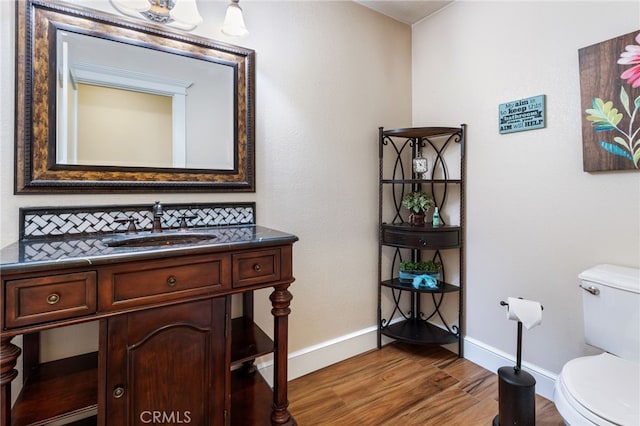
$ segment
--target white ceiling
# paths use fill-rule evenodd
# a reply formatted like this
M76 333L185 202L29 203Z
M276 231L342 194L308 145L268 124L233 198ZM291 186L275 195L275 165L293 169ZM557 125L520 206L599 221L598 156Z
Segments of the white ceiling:
M450 4L454 0L421 0L423 1L415 0L355 0L357 3L391 17L397 20L405 23L411 25L432 14L438 10Z

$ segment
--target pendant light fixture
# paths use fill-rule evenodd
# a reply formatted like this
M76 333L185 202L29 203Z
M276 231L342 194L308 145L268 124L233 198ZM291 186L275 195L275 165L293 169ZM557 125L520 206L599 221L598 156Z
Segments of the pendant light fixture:
M110 0L112 5L120 12L126 15L139 18L141 15L149 20L187 31L195 29L203 20L198 10L195 0Z
M243 36L248 34L244 21L243 17L242 10L239 5L239 0L232 0L227 9L223 26L221 30L224 34L236 37Z
M129 16L140 18L141 16L151 21L163 24L183 30L190 31L196 28L204 20L199 12L196 4L196 0L110 0L111 4L120 12ZM223 25L220 31L229 36L238 37L243 36L248 34L244 21L242 9L239 5L239 0L232 0L227 8Z

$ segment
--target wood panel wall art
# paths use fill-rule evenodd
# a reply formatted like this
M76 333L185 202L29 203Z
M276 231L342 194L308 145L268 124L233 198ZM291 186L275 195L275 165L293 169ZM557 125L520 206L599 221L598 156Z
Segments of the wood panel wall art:
M583 148L583 170L589 172L620 170L639 170L640 164L640 31L635 31L579 50L579 64L580 78Z

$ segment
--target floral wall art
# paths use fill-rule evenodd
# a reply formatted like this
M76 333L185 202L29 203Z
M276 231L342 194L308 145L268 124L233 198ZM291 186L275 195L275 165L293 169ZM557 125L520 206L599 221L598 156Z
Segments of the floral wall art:
M633 32L613 39L580 49L579 54L583 147L583 170L589 172L615 170L640 170L640 32Z

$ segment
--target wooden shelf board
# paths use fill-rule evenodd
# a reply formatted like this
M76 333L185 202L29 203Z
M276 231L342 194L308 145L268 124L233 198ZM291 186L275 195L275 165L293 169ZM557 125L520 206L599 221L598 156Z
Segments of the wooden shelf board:
M384 184L461 184L463 180L459 179L383 179L380 181Z
M42 364L30 372L12 410L12 426L39 425L85 413L95 412L97 408L98 374L97 375L98 357L97 352L93 352ZM51 392L51 389L58 389L60 392Z
M270 353L274 351L274 346L273 342L264 331L261 330L251 319L244 317L239 317L232 320L231 362L232 366L245 362L250 361L256 358Z
M273 395L270 387L258 372L247 374L240 369L231 372L231 386L232 390L231 405L231 426L271 426L270 418L273 401Z
M97 416L92 416L87 418L76 421L65 426L97 426Z
M438 283L438 288L434 289L430 289L426 288L422 289L417 289L413 286L411 281L402 281L398 278L393 278L395 279L383 281L381 284L386 287L396 288L401 290L425 293L446 293L457 292L461 289L457 286L440 281Z
M423 232L449 232L457 230L460 230L460 226L454 225L444 225L434 228L431 223L426 223L423 225L413 225L407 222L399 223L392 223L382 222L382 228L389 229L394 229L402 231Z
M432 344L437 345L448 344L458 342L459 337L456 335L420 319L409 319L392 324L380 330L382 334L397 340L409 343L428 345Z
M446 136L461 133L461 127L419 127L417 128L402 128L383 130L383 134L386 136L397 137L416 138Z

